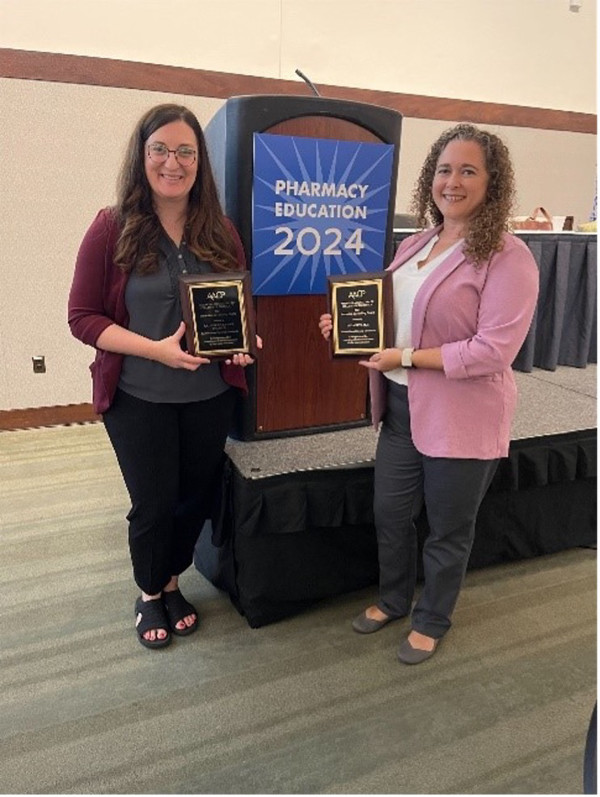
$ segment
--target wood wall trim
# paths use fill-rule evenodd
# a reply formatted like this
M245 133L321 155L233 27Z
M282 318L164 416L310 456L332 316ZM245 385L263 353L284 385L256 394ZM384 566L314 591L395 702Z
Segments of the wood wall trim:
M303 82L170 66L84 56L0 48L0 77L31 80L135 89L225 99L232 96L254 94L277 94L304 95L310 90ZM376 104L398 111L406 117L448 121L468 121L476 123L596 134L596 114L522 106L426 96L330 85L319 85L319 90L324 97Z
M61 425L79 424L100 421L101 417L94 413L92 405L88 404L76 404L57 406L7 410L0 411L0 432Z

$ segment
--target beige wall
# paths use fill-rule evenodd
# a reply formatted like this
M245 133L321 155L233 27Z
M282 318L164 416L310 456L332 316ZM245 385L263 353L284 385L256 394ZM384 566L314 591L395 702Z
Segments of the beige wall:
M596 0L583 0L579 13L569 12L569 0L170 0L0 0L0 47L79 54L296 80L297 66L317 84L321 83L594 113L596 105L595 71Z
M580 14L569 13L567 0L293 0L126 0L0 0L0 47L83 54L290 79L297 65L317 82L595 113L595 2L584 0ZM2 190L0 194L0 410L90 401L89 365L93 352L70 337L66 324L66 301L76 252L82 235L99 208L113 201L115 177L130 129L145 108L172 98L190 105L204 125L223 103L219 100L151 92L0 78L0 151L2 155ZM517 172L520 213L544 203L554 215L571 213L582 221L588 216L595 188L596 136L575 133L498 127L511 148ZM405 211L417 171L429 144L448 123L405 118L403 131L396 210ZM47 359L47 374L34 376L30 357L42 353Z

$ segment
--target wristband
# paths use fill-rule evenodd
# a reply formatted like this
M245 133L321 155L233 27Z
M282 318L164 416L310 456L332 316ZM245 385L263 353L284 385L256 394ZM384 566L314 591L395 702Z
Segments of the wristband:
M401 365L405 368L409 368L413 367L413 363L412 359L414 350L415 349L411 347L406 347L408 348L403 348L401 358Z

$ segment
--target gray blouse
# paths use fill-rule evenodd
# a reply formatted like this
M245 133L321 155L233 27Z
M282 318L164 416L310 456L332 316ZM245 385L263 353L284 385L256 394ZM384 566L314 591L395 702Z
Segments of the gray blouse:
M208 263L198 260L182 241L180 248L162 231L160 239L158 272L140 276L133 271L126 286L125 299L130 319L129 330L154 340L160 340L174 333L183 319L179 295L178 276L184 273L204 273L212 271ZM209 399L227 390L228 386L221 377L218 363L202 365L195 371L171 368L155 361L130 355L125 355L118 388L131 395L150 402L190 402Z

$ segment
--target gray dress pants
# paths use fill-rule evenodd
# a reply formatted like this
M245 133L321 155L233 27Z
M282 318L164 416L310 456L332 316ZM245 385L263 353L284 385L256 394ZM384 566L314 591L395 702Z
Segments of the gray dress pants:
M390 382L388 386L387 412L383 421L376 454L374 485L374 516L377 533L380 576L380 598L377 606L389 616L400 617L410 614L415 589L417 565L417 531L414 522L425 504L430 531L423 549L424 586L410 616L412 628L430 637L439 638L450 628L452 615L464 577L474 537L477 513L500 460L485 460L429 457L419 453L412 442L407 388Z

